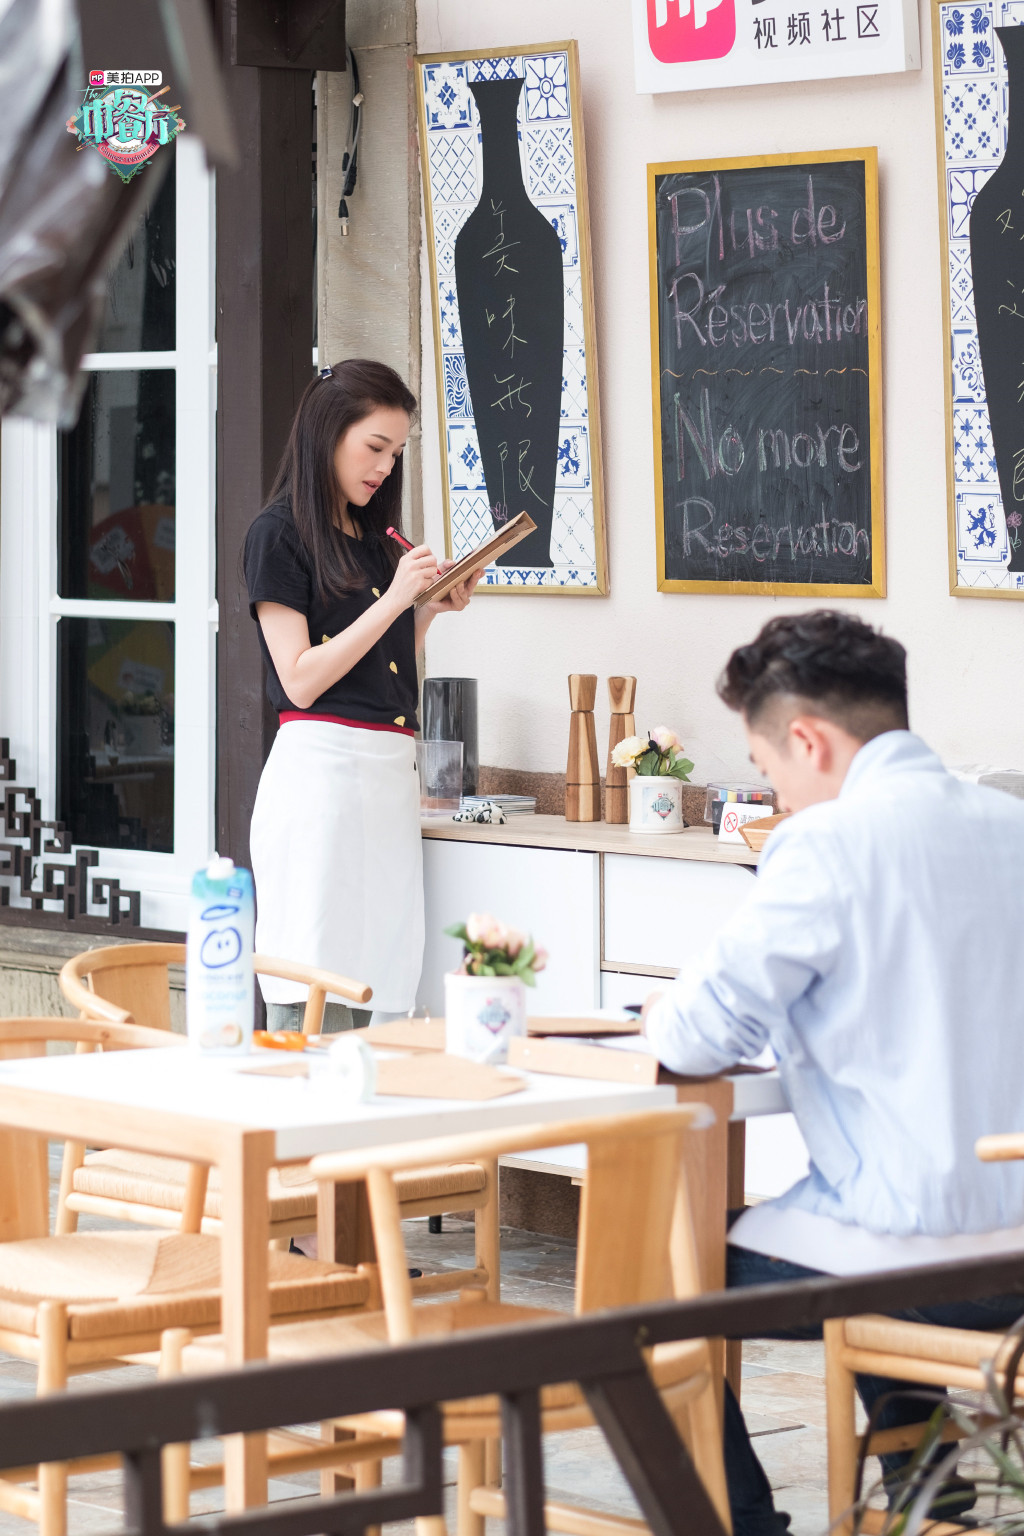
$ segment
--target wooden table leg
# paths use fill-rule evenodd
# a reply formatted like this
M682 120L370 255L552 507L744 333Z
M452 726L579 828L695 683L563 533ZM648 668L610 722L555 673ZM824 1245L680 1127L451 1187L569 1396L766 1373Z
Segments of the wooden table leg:
M270 1312L268 1265L269 1240L268 1173L274 1159L275 1135L267 1131L240 1131L227 1139L220 1165L223 1203L222 1250L222 1327L227 1365L234 1366L266 1356ZM229 1436L225 1440L225 1497L227 1510L234 1513L267 1502L267 1463L265 1435Z
M745 1122L740 1120L729 1123L726 1189L726 1204L728 1210L743 1209L745 1197ZM726 1377L738 1401L740 1401L742 1365L742 1339L726 1343Z
M354 1181L321 1184L318 1188L318 1254L326 1260L351 1265L377 1261L365 1181Z
M726 1228L728 1185L730 1117L734 1099L732 1083L724 1079L700 1080L676 1080L677 1100L681 1103L705 1102L715 1112L715 1121L712 1126L691 1136L688 1147L691 1203L695 1237L703 1287L707 1290L721 1289L725 1286ZM729 1368L724 1341L711 1341L723 1376L727 1374L731 1385L737 1385Z
M318 1215L317 1220L318 1254L325 1259L349 1265L377 1261L365 1181L349 1182L328 1182L318 1185ZM321 1473L321 1494L326 1497L351 1489L357 1484L351 1472L338 1468L324 1468ZM352 1432L326 1420L321 1426L321 1440L336 1443L353 1438Z

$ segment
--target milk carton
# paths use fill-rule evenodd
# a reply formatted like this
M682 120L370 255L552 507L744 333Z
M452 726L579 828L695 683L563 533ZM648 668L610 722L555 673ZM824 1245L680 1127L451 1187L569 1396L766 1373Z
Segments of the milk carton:
M244 1054L250 1050L254 1023L254 889L250 871L235 867L230 858L214 856L208 865L193 876L187 934L186 983L186 1014L189 1043L203 1052L217 1054Z

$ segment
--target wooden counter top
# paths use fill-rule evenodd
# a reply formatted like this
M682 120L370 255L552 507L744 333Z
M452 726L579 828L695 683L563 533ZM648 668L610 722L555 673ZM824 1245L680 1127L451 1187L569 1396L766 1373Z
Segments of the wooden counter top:
M465 823L431 818L421 821L422 835L427 838L509 846L559 849L615 854L632 854L655 857L754 866L759 857L744 845L722 844L707 826L690 827L679 833L664 835L631 833L627 826L595 822L567 822L563 817L548 815L519 815L509 817L504 825Z

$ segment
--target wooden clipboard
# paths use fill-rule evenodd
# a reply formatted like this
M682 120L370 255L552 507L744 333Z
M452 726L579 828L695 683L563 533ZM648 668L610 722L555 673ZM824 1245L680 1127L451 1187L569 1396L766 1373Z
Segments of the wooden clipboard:
M418 608L424 604L445 597L453 587L459 584L475 571L484 569L502 554L535 530L536 524L524 510L492 536L438 577L416 598L414 606Z

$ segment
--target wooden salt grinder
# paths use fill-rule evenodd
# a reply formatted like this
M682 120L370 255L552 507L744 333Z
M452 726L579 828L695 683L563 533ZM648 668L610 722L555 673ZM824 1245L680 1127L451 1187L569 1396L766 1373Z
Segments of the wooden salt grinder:
M608 678L608 689L611 712L609 731L609 745L605 784L605 821L614 824L627 824L629 820L629 782L635 775L634 770L615 766L612 761L612 751L620 741L635 734L634 708L636 687L636 677L616 676Z
M601 817L601 791L594 711L598 679L594 674L571 674L568 678L571 708L569 744L566 777L566 793L565 810L566 820L578 822L599 821Z

